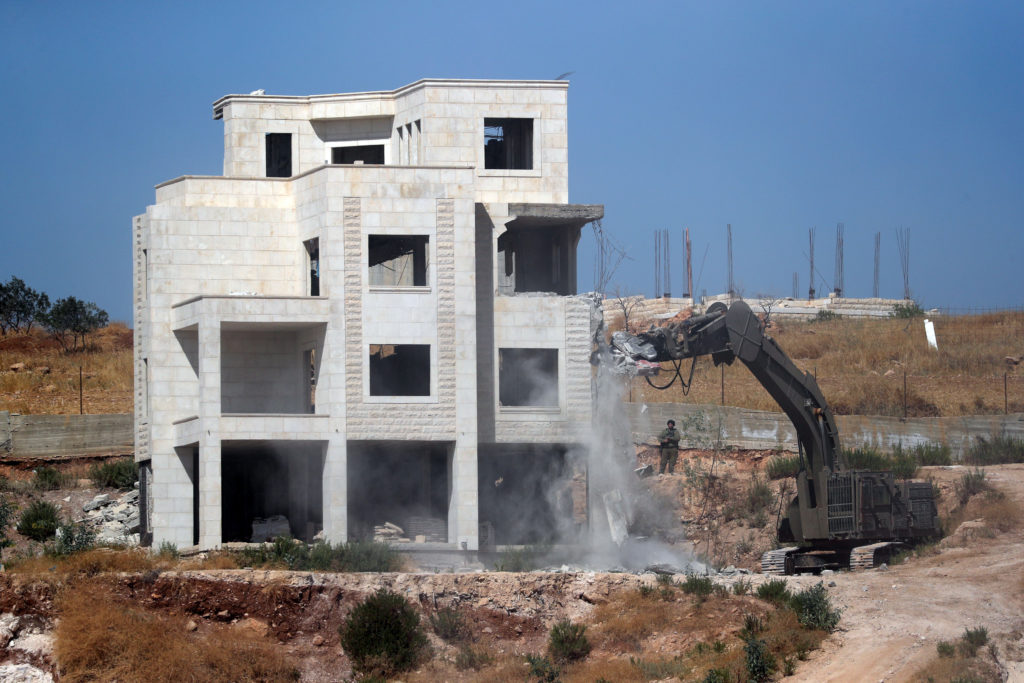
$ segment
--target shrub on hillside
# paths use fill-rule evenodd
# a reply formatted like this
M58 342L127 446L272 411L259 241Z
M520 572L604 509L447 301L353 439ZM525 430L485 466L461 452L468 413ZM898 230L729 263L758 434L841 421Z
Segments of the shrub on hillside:
M905 449L901 444L897 444L893 452L894 457L907 456L918 466L948 466L952 464L952 450L947 444L930 443L918 444Z
M577 661L586 657L591 652L591 646L585 634L586 628L584 624L573 624L567 618L553 625L549 633L548 651L552 659L557 662L568 662Z
M800 457L795 455L793 456L777 456L768 461L766 469L767 477L771 480L775 480L796 477L799 472L800 466Z
M755 638L749 638L744 647L746 662L747 673L750 681L758 683L769 680L776 669L777 665L775 657L773 656L764 640Z
M31 539L42 542L48 540L53 537L60 523L57 508L53 504L43 501L35 501L21 513L17 527L17 532Z
M775 604L780 605L787 603L791 596L787 582L783 579L771 579L758 586L756 592L756 596L761 599Z
M92 549L95 543L95 534L89 529L83 525L72 523L59 525L55 533L55 540L52 553L57 556L66 556L74 553Z
M420 619L412 605L401 595L382 589L356 606L340 626L339 631L342 647L352 664L353 671L359 674L387 676L412 669L420 660L427 650L427 639L420 624Z
M901 303L894 305L890 315L891 318L902 319L909 319L924 316L925 312L918 303L911 300L905 303Z
M66 482L66 478L55 467L44 466L35 470L32 482L32 486L38 490L55 490L61 488Z
M966 463L978 465L987 465L1017 463L1024 462L1024 440L1005 435L1000 435L988 439L980 437L973 441L964 458Z
M14 505L8 501L6 497L0 495L0 550L11 545L11 541L7 536L7 530L14 517L15 511Z
M800 623L803 627L833 632L839 622L841 613L839 609L833 608L827 592L823 584L819 582L813 586L798 592L790 598L790 605L796 614Z
M123 490L131 489L138 480L139 470L138 465L132 458L124 458L93 465L89 471L89 477L96 486L102 488L115 488Z
M705 599L713 593L714 589L714 584L712 580L709 576L701 576L696 574L688 573L685 580L680 586L684 593L695 596L700 599Z
M972 657L976 656L978 650L988 642L988 633L986 627L980 627L973 629L966 629L961 638L958 649L963 657Z
M984 470L977 468L972 471L964 473L958 481L954 485L955 492L958 500L961 505L965 505L973 496L990 491L991 487L986 480L986 474Z
M285 536L275 538L272 543L246 548L238 552L238 562L243 566L260 567L269 566L301 571L366 572L383 572L400 570L402 561L400 555L385 543L373 541L353 541L334 544L327 542L318 542L310 546Z
M461 612L453 607L443 607L429 616L429 620L432 628L439 637L448 642L460 642L466 640L470 637L469 627Z

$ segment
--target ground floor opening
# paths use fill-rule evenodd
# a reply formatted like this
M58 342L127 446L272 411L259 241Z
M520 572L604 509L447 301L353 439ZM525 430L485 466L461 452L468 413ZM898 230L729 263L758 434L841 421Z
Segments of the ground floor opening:
M478 460L479 494L479 515L482 545L516 545L576 543L586 524L587 506L587 481L585 465L581 459L572 456L568 446L556 444L488 444L480 446Z
M451 477L453 444L445 442L401 441L348 441L347 448L348 539L353 540L374 539L391 542L429 542L448 543L449 503L452 494Z
M223 441L221 447L222 505L222 542L271 540L278 535L288 535L309 543L323 527L323 478L325 445L321 442L303 441Z

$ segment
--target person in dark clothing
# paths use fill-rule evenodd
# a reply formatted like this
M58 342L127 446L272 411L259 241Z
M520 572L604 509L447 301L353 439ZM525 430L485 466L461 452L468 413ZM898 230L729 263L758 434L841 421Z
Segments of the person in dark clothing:
M667 426L658 436L660 444L660 451L659 474L663 474L667 470L669 474L674 473L674 469L678 456L678 448L681 437L679 431L675 427L675 421L670 418L667 422Z

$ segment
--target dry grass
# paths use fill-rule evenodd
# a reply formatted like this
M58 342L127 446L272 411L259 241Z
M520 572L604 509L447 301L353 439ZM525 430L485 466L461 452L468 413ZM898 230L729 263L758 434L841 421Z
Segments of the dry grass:
M939 351L928 348L921 319L856 320L848 319L817 323L784 321L769 332L799 367L815 375L830 404L838 414L903 415L903 373L908 374L908 415L915 416L991 414L1003 412L1003 373L1008 371L1005 357L1024 355L1024 313L1011 312L974 316L939 317L935 322ZM662 393L648 386L642 377L634 380L630 393L633 400L719 404L721 397L721 369L713 366L709 358L698 359L691 393L684 398L678 385ZM724 368L726 405L777 411L777 405L740 362ZM1008 383L1009 411L1024 411L1024 376L1010 371Z
M76 575L94 576L103 573L142 572L159 569L170 569L174 564L174 560L165 560L151 554L145 549L118 550L103 548L98 548L61 557L46 556L46 555L22 558L12 562L6 567L7 571L18 574L66 577Z
M644 640L651 635L665 629L678 619L682 611L675 601L665 601L656 590L650 594L635 591L620 599L608 602L597 607L591 619L594 625L591 635L596 646L601 649L619 652L632 652L639 651Z
M123 324L115 322L91 335L86 352L64 353L53 339L38 329L31 333L0 337L0 410L30 414L75 414L79 412L79 367L83 372L83 410L90 414L131 412L133 373L132 347L133 331ZM19 363L25 363L25 370L13 372L8 368Z
M141 609L121 602L102 584L94 582L89 585L79 584L66 590L59 599L57 605L60 616L55 634L55 653L62 681L78 682L115 680L124 682L143 681L154 683L185 681L298 681L298 671L280 652L279 647L254 635L216 626L212 632L188 633L185 618Z

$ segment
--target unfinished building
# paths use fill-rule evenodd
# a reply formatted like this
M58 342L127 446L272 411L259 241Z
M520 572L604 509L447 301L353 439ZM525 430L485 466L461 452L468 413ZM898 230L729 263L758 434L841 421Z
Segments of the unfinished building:
M425 80L391 91L311 96L228 95L213 103L213 118L224 122L224 176L185 176L157 185L155 203L134 220L135 387L136 455L142 474L144 541L207 548L253 539L254 520L278 519L295 538L337 541L370 537L387 522L401 529L401 540L457 550L551 540L559 529L572 528L579 487L550 485L580 479L580 459L591 430L591 341L596 322L591 302L576 295L576 250L583 225L604 215L602 206L568 203L567 83L563 81Z

